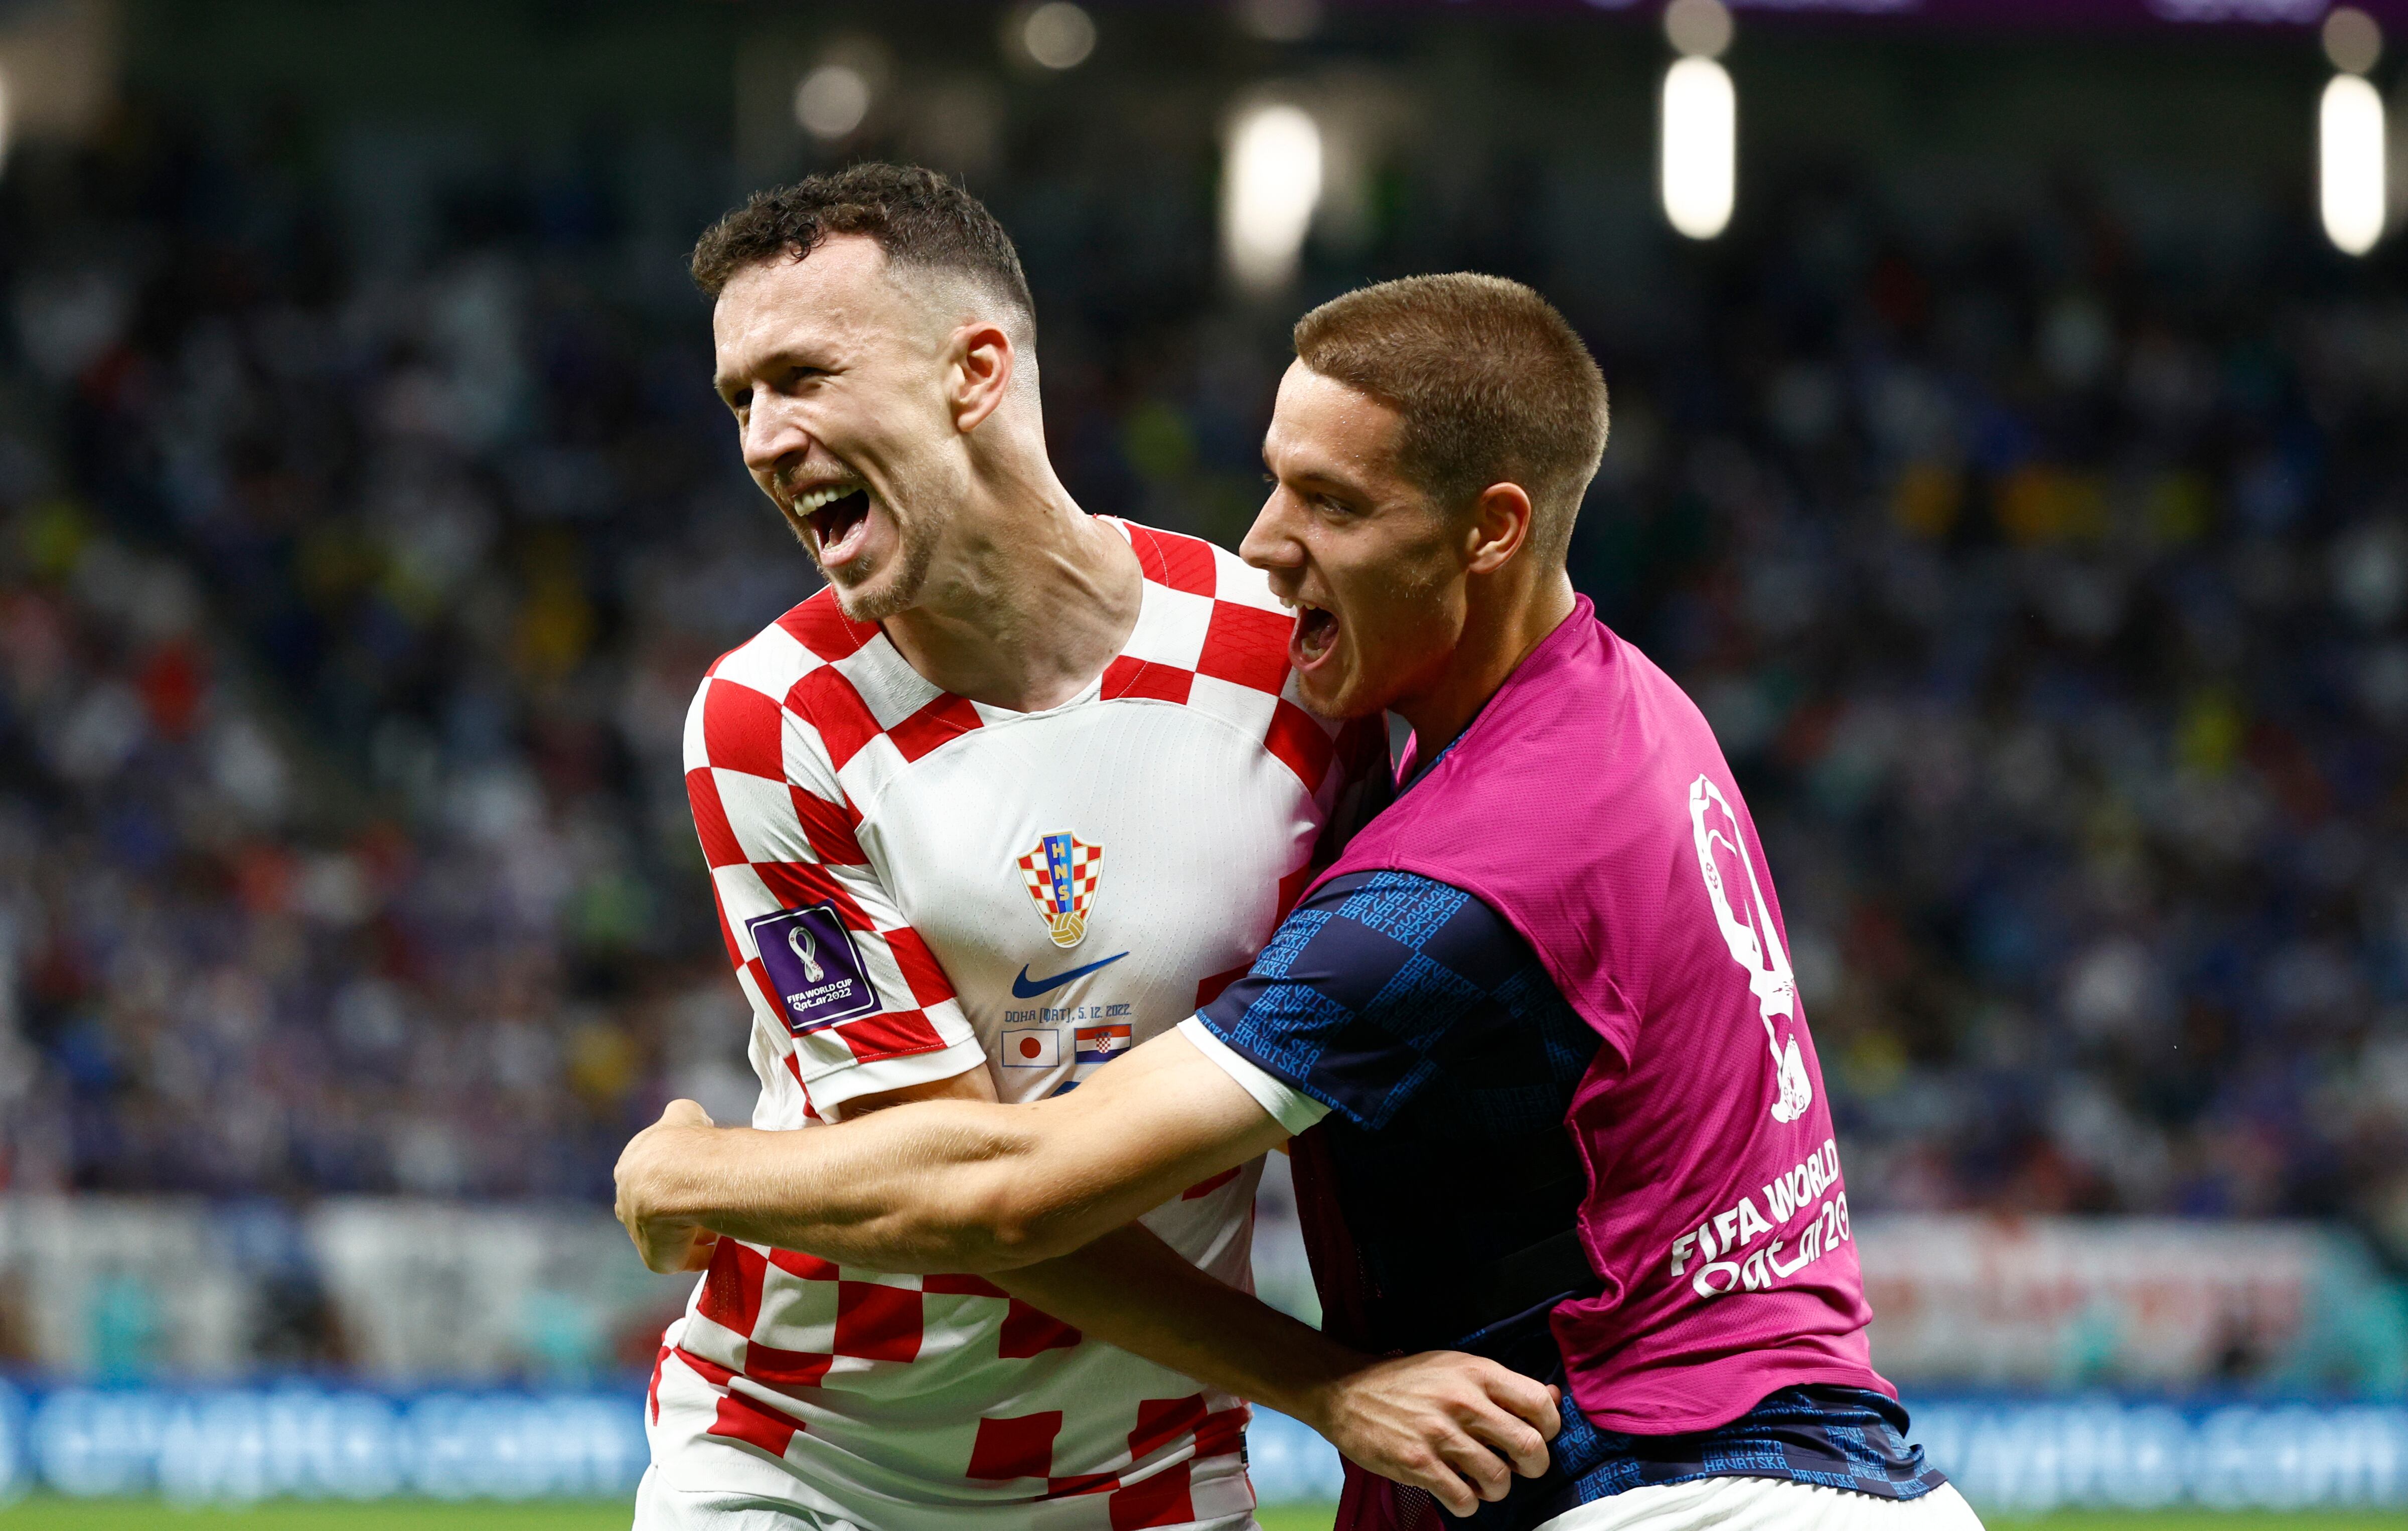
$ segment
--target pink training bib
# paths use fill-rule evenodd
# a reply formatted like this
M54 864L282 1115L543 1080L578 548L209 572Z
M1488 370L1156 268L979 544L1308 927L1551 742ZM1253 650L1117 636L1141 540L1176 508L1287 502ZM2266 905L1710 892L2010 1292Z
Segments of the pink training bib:
M1580 1409L1598 1427L1656 1436L1715 1428L1781 1387L1819 1381L1896 1392L1871 1368L1865 1330L1870 1320L1820 1070L1792 975L1778 902L1745 805L1706 721L1675 682L1600 622L1587 599L1524 661L1430 773L1356 836L1326 877L1386 868L1418 873L1471 892L1512 923L1604 1044L1574 1096L1566 1125L1584 1157L1590 1185L1578 1222L1601 1293L1558 1305L1551 1320ZM1315 1265L1334 1314L1358 1309L1345 1274Z

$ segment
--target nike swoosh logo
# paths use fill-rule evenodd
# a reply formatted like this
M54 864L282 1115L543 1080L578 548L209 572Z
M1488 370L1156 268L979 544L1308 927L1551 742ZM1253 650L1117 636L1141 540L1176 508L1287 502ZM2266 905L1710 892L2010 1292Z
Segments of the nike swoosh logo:
M1011 986L1014 997L1024 999L1033 998L1105 967L1129 954L1125 952L1098 961L1040 980L1031 981L1026 966L1022 968Z

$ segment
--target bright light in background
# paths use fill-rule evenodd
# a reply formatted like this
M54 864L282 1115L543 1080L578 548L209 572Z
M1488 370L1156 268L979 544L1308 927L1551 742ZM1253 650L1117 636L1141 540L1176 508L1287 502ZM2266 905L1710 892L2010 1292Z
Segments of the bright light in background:
M794 100L795 119L808 133L824 141L840 140L858 128L867 114L873 97L869 81L861 71L848 64L831 63L812 69L796 86Z
M1692 239L1711 239L1725 230L1731 217L1735 202L1736 93L1728 73L1712 58L1688 57L1675 62L1667 73L1662 93L1660 190L1666 216L1675 230Z
M2319 122L2319 186L2323 224L2332 243L2353 256L2367 253L2380 238L2385 222L2386 188L2385 106L2374 87L2359 76L2345 74L2334 77L2324 91Z
M1727 226L1734 207L1736 169L1736 96L1731 78L1717 59L1730 45L1734 29L1732 16L1721 0L1671 0L1662 18L1667 39L1682 57L1669 68L1662 93L1660 132L1661 196L1668 220L1679 233L1695 239L1713 239Z
M1265 104L1244 109L1232 124L1225 165L1222 213L1224 250L1231 270L1242 287L1256 293L1277 292L1293 278L1308 228L1322 193L1323 148L1321 130L1310 115L1293 105Z
M2342 6L2327 16L2320 36L2327 56L2340 73L2329 82L2321 101L2318 139L2320 211L2327 234L2337 248L2351 255L2363 255L2380 240L2386 220L2387 193L2386 107L2377 90L2361 76L2381 58L2381 29L2370 15L2355 7Z
M1066 0L1051 0L1029 12L1021 31L1021 42L1031 59L1047 69L1068 70L1084 62L1096 47L1097 32L1094 21L1085 9Z

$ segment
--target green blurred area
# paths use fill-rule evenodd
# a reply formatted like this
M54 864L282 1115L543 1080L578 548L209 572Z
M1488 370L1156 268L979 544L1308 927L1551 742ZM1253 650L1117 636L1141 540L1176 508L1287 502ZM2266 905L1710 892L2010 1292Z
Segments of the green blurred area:
M179 1509L153 1500L73 1500L36 1498L0 1508L0 1526L8 1531L150 1531L153 1528L190 1527L196 1531L444 1531L469 1526L505 1531L627 1531L631 1507L620 1502L501 1504L491 1502L271 1503L236 1509ZM2380 1511L2275 1513L2179 1510L2143 1513L2070 1512L2032 1519L1988 1518L1990 1531L2401 1531L2403 1517ZM1330 1531L1334 1510L1324 1506L1270 1508L1258 1512L1262 1531Z

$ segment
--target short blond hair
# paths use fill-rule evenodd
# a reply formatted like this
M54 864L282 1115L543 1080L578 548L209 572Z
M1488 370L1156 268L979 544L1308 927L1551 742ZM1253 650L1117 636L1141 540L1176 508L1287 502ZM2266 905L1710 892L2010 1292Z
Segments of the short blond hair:
M1610 425L1605 379L1590 352L1562 315L1535 291L1509 279L1466 272L1399 279L1354 291L1311 310L1294 327L1295 351L1308 368L1382 401L1398 412L1405 425L1401 470L1445 509L1462 509L1491 484L1512 481L1523 488L1533 503L1532 552L1558 564L1564 560L1579 505L1602 456Z

